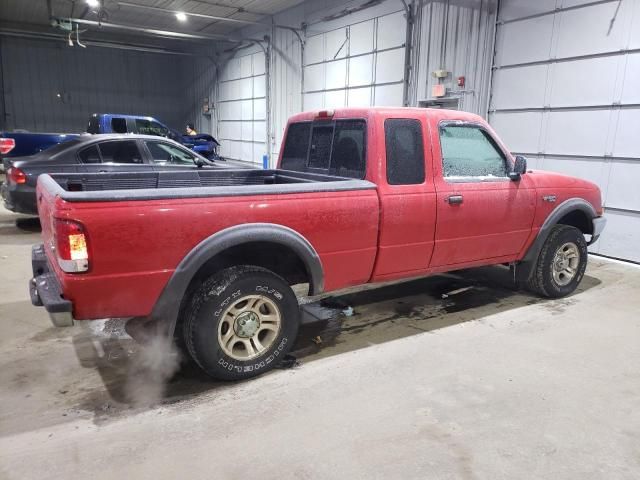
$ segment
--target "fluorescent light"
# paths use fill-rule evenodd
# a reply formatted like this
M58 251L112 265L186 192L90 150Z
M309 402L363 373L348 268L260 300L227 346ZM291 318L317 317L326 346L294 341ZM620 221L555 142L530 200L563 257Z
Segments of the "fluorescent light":
M98 0L86 0L86 2L90 7L95 8L100 6L100 1Z
M176 12L175 15L178 20L183 22L187 20L187 15L183 12Z

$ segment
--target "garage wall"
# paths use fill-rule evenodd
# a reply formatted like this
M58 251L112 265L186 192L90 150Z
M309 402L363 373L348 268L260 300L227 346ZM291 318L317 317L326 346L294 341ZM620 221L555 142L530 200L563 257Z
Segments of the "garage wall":
M419 16L417 23L414 42L416 46L415 73L415 88L410 89L410 105L418 105L423 101L435 100L431 95L433 84L442 83L448 91L446 97L458 99L458 109L485 116L489 105L489 95L496 23L497 0L453 0L424 2L420 3ZM446 78L439 80L433 77L432 72L439 69L451 72ZM465 76L465 84L462 88L456 84L459 76Z
M237 35L259 39L267 35L273 40L270 61L271 84L270 89L270 149L272 166L277 158L287 119L293 114L307 109L336 107L342 105L402 105L402 97L406 24L402 0L389 0L364 9L367 0L327 0L322 2L308 1L274 16L274 23L296 27L306 26L301 35L305 40L304 61L300 42L295 34L287 29L252 27L242 29ZM461 108L484 115L487 111L492 46L495 26L496 0L442 0L420 2L414 32L413 66L409 76L408 95L409 105L417 105L420 100L429 99L432 81L431 70L445 67L453 73L445 81L451 93L461 98ZM453 75L466 75L468 84L464 90L455 88ZM300 75L304 64L304 78Z
M267 139L266 120L266 88L265 55L263 51L250 48L241 50L225 62L220 69L220 76L218 80L218 95L217 104L218 126L218 137L221 143L220 153L225 157L232 159L239 159L262 165L262 158L267 152L266 143Z
M602 191L609 223L600 241L591 249L595 252L638 262L640 238L640 176L640 69L640 0L586 2L582 0L548 0L533 2L525 0L503 0L500 7L495 54L495 62L490 111L490 121L512 150L527 156L532 167L557 171L584 178L597 183Z
M63 43L50 40L31 40L2 37L0 43L3 79L3 98L6 111L2 119L4 129L23 129L33 131L84 132L90 114L97 112L152 115L173 127L182 129L187 121L191 120L193 104L190 80L195 78L193 57L94 47L83 48L69 47Z
M304 67L305 87L303 102L303 109L309 110L326 108L330 109L348 106L359 107L375 105L396 106L403 106L403 90L406 32L406 23L404 11L398 11L351 24L307 37L305 49Z

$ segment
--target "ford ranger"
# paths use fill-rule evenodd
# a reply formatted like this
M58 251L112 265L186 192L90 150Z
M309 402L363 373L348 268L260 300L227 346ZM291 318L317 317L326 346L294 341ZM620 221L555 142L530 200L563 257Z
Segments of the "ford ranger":
M590 182L550 172L527 171L525 158L512 156L489 125L479 116L457 111L410 108L347 109L302 113L289 119L277 169L131 173L112 175L97 188L88 175L40 176L36 190L44 243L32 249L33 278L29 286L33 304L46 307L55 326L69 325L76 321L113 317L131 317L132 331L151 329L181 338L196 363L209 375L223 379L244 379L267 371L291 348L297 335L300 311L292 285L307 284L310 296L361 284L417 277L482 265L511 264L518 279L534 292L547 297L561 297L572 293L583 278L587 262L587 245L596 241L605 225L599 188Z

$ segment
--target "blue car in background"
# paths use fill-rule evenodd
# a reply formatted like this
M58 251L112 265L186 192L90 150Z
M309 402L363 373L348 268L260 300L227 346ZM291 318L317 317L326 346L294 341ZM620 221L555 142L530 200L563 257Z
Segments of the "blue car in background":
M201 134L193 136L182 134L168 127L153 117L144 116L113 114L94 114L90 117L87 129L87 134L127 134L125 133L152 135L164 137L174 140L210 160L224 160L218 153L219 142L212 136L207 134ZM58 144L78 138L81 134L43 133L33 133L21 131L14 132L0 132L0 153L3 158L23 157L34 155Z
M182 144L208 159L213 160L223 160L218 154L217 150L220 145L218 141L212 136L207 134L189 135L182 134L175 130L168 127L153 117L115 114L93 114L90 118L86 133L95 134L113 133L122 134L128 133L160 136L169 138Z

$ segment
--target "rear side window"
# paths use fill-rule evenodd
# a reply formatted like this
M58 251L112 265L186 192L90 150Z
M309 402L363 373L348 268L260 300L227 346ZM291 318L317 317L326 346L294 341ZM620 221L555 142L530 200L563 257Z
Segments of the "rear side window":
M421 122L414 119L386 119L385 126L386 164L387 182L391 185L419 184L424 182L425 178L424 152Z
M350 121L336 122L334 134L330 173L335 175L353 178L363 178L365 169L365 122L360 120Z
M307 171L342 176L352 178L364 178L366 169L366 122L362 120L339 120L331 122L322 121L317 123L305 122L290 124L287 132L280 168L298 171Z
M127 133L127 129L126 120L127 119L119 117L115 117L111 119L111 124L112 132L115 133Z
M101 154L104 163L112 163L139 164L143 163L141 154L135 141L127 140L129 141L113 141L101 143L99 147Z
M93 145L79 152L79 156L82 163L100 163L101 161L100 156L97 145Z

